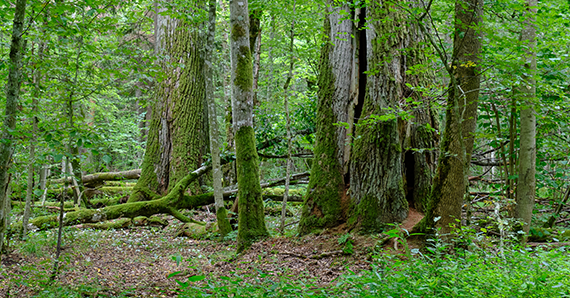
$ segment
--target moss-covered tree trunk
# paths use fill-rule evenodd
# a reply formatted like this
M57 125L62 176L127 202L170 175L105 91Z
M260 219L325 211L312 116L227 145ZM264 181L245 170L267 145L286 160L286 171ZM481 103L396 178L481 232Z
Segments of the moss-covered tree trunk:
M16 125L16 116L22 78L22 74L21 65L24 42L22 34L24 26L24 22L26 5L26 0L17 0L15 8L15 14L13 23L11 43L9 56L10 60L8 65L9 71L7 83L5 88L6 96L5 116L3 120L3 124L1 134L2 142L0 142L0 253L2 252L4 237L4 233L7 227L7 219L9 211L7 206L9 206L7 192L9 180L9 169L11 162L13 150L13 146L12 142L13 138L12 133L15 129Z
M230 0L231 49L232 83L232 106L233 126L235 134L237 178L238 182L238 202L239 206L238 221L238 251L242 251L259 238L268 236L264 216L263 202L259 177L259 160L256 149L253 125L252 59L249 42L249 25L248 0Z
M523 105L520 114L520 144L519 167L519 177L517 189L515 214L516 218L522 219L524 224L523 229L525 233L529 232L532 216L533 209L535 204L536 188L536 119L534 105L536 94L536 80L534 77L537 68L536 55L536 29L535 25L537 10L537 0L526 0L527 9L524 21L524 27L521 34L521 40L526 44L526 48L524 57L524 71L522 76L523 80L518 89Z
M452 67L448 69L451 79L448 95L446 113L446 121L440 149L440 156L425 222L427 228L441 227L441 233L448 234L453 228L461 225L461 208L466 190L467 181L466 177L470 156L472 151L477 115L477 108L479 81L478 68L477 63L479 59L481 46L480 39L480 31L482 8L483 3L479 0L457 0L455 8L455 21L454 44L452 60Z
M155 23L156 49L156 55L163 55L169 58L161 62L163 73L167 75L157 85L144 160L143 160L141 176L130 197L129 202L151 199L144 194L150 192L164 194L182 178L187 174L188 169L197 168L202 162L202 157L206 151L207 128L205 124L205 81L203 72L204 62L201 52L204 42L197 29L198 25L189 21L181 21L165 15L165 9L159 8L161 13L157 14ZM188 191L192 194L201 193L199 183L195 182L190 186ZM198 9L203 7L202 1L196 0L190 9Z
M350 4L335 6L336 1L329 1L325 15L324 28L325 32L321 54L318 82L319 86L316 125L317 129L311 175L299 226L299 233L303 235L319 229L334 227L345 220L346 215L343 211L348 203L346 192L345 176L350 155L350 141L347 137L347 133L352 127L352 117L348 117L358 95L358 81L354 79L358 71L358 67L354 52L356 40L351 37L355 34L355 26L352 19L345 17L351 13ZM335 123L341 122L349 124L348 129Z

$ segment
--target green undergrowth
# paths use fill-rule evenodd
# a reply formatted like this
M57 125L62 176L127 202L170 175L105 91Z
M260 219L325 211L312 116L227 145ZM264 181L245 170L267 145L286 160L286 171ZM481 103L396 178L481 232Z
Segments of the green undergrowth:
M521 249L506 251L501 255L482 251L465 253L458 255L427 256L417 252L411 260L402 260L401 256L386 254L374 257L371 270L346 274L331 284L320 284L314 279L301 280L288 277L277 279L269 273L260 273L254 276L225 276L219 277L195 275L184 282L180 282L180 297L570 297L570 262L567 248L559 248L549 251L529 251Z

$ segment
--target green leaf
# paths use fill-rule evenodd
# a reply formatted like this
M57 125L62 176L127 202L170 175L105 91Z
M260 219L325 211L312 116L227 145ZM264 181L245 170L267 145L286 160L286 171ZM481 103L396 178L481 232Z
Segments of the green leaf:
M206 277L202 275L196 275L188 277L188 281L190 282L194 282L204 280Z
M108 164L109 163L111 162L112 158L108 155L104 155L102 158L103 161Z

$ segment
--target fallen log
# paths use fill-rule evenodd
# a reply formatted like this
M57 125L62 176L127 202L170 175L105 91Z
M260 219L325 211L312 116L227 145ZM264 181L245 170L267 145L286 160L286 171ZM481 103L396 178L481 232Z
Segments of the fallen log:
M191 196L185 195L185 191L190 184L209 170L211 166L204 166L187 175L177 183L167 195L150 201L146 201L121 204L98 209L82 209L77 211L65 213L63 217L63 225L73 225L87 223L95 223L107 220L116 219L121 217L130 218L134 218L140 216L145 216L149 217L156 214L169 214L183 222L197 222L179 212L178 209L191 209L196 207L213 203L213 196L210 194ZM44 216L35 218L29 222L37 228L48 228L56 226L59 218L55 216Z
M209 170L212 166L204 166L186 176L177 183L168 194L162 197L156 194L148 193L154 200L128 203L110 206L98 209L82 209L64 214L63 221L63 225L73 225L98 222L120 218L134 218L140 216L144 216L148 217L158 214L169 214L181 221L186 223L189 222L204 224L187 217L177 210L182 209L191 209L214 203L213 193L207 193L199 195L190 196L185 193L189 185ZM33 225L37 228L43 229L57 226L58 217L57 215L37 217L29 221ZM228 198L236 193L237 189L224 192L224 197ZM270 183L265 183L266 187L274 186L281 182L281 179ZM309 173L303 173L292 176L295 177L306 177ZM280 200L276 196L274 200ZM298 201L303 200L299 196Z
M86 175L82 177L82 182L85 187L93 188L102 185L106 181L119 181L124 180L139 179L141 174L141 169L136 169L132 170L119 172L111 172L97 173ZM66 178L61 178L59 179L55 179L50 182L54 183L64 183ZM67 177L68 182L71 182L72 177Z

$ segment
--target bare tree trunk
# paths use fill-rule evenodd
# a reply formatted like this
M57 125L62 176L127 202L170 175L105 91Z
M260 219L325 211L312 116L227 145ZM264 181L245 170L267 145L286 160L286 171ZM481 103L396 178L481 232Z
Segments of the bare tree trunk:
M231 49L232 80L232 110L234 133L235 131L237 176L239 188L238 241L238 252L242 251L251 245L257 239L268 236L264 216L263 203L259 178L259 160L255 144L255 137L253 127L252 70L252 61L248 36L249 28L248 0L230 0Z
M12 32L12 37L9 56L10 58L8 79L6 87L6 98L5 115L1 134L2 142L0 142L0 235L4 235L7 228L8 211L6 207L8 201L7 192L9 172L13 150L13 146L12 142L13 138L11 131L14 131L16 127L16 117L22 79L22 72L21 68L22 54L24 47L23 31L26 6L26 0L17 0L16 3ZM0 253L2 250L4 238L0 236Z
M218 227L222 236L227 235L232 229L227 216L227 212L225 208L223 198L222 175L220 160L220 149L218 125L217 119L216 104L214 95L213 72L215 60L213 54L215 32L216 14L216 4L215 0L209 0L209 13L208 32L205 55L204 74L206 81L206 94L208 109L210 146L210 150L212 158L213 184L214 190L214 197Z
M535 204L536 186L536 119L534 105L536 94L536 82L534 75L537 69L536 54L536 29L535 25L537 10L537 0L526 0L527 10L523 20L524 26L521 35L521 39L526 45L525 55L523 55L524 63L524 71L522 75L523 80L517 91L520 96L522 105L520 115L520 145L519 168L519 181L517 189L515 216L524 221L523 231L528 234L532 217L532 212Z
M293 78L294 58L295 58L294 51L294 37L295 21L294 18L291 24L290 37L290 65L288 77L286 84L284 88L284 104L286 116L287 149L286 173L286 177L285 186L282 204L281 220L280 225L280 229L282 236L284 233L285 225L287 200L289 195L290 174L292 161L291 158L292 145L291 134L291 125L289 107L289 93L288 89ZM293 5L293 18L295 17L296 7L296 1L294 0Z

